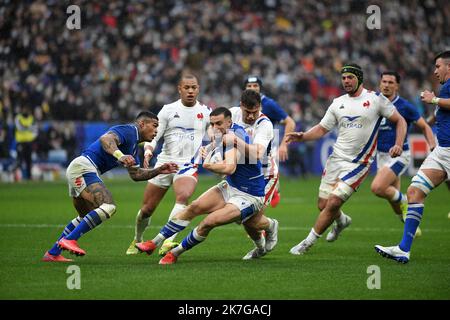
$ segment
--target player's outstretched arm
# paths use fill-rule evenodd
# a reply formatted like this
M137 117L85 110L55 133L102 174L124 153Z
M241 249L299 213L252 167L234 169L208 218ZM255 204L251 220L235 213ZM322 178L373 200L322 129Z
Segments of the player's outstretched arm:
M322 137L330 131L326 129L322 126L323 125L318 124L306 132L293 132L286 134L286 140L285 138L286 143L297 142L305 141L316 140Z
M178 165L175 163L165 163L159 167L152 169L148 169L139 167L138 165L129 167L127 167L128 172L131 178L135 181L143 181L148 180L160 174L165 174L176 173L178 170Z
M119 139L116 134L110 131L100 137L100 142L101 144L103 149L108 153L114 156L123 166L128 167L132 166L136 164L134 157L130 155L124 155L118 148L119 143Z
M286 138L287 134L294 132L295 126L296 125L294 120L289 116L287 116L286 119L281 122L285 126L284 131L284 136L282 140L281 141L279 148L279 157L280 161L284 162L284 161L288 160L288 152Z

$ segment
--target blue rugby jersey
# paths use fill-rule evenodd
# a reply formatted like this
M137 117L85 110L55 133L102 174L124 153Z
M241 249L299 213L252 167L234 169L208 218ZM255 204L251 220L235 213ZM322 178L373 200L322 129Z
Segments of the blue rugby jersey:
M226 180L230 185L239 190L254 196L261 196L261 197L265 195L265 184L263 172L261 163L259 160L254 164L250 164L248 159L238 159L238 163L235 171L233 174L226 177ZM244 141L248 144L250 143L250 138L246 132L245 132L244 128L234 123L231 128L235 135ZM241 157L245 157L245 155L241 155Z
M107 132L114 132L118 136L119 140L118 149L126 155L131 155L135 158L136 164L140 164L138 154L138 147L139 135L137 127L133 124L129 124L125 125L119 125L111 127ZM83 151L81 155L87 157L97 168L101 174L110 170L115 167L119 166L120 164L116 158L105 151L102 146L99 138L94 142L85 150Z
M441 108L436 106L436 113L437 138L439 146L444 147L450 147L450 110ZM441 87L438 97L445 99L450 99L450 79L448 79Z
M392 122L385 118L383 118L379 129L377 150L381 152L389 152L390 148L395 145L396 135L396 124ZM408 131L412 123L417 121L420 117L418 110L407 100L399 96L397 96L392 102L398 111L402 116L405 120L407 124L407 129ZM406 136L404 141L403 150L409 150L408 137Z

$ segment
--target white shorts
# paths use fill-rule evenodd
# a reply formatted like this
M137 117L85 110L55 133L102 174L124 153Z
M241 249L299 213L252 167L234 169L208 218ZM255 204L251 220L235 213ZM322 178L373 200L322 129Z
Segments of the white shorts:
M402 153L399 157L393 158L390 156L388 152L377 152L377 169L379 170L385 166L389 167L395 174L396 176L400 176L404 174L408 168L410 161L411 155L410 150L407 150L402 152Z
M265 207L269 205L271 201L276 190L278 190L279 186L279 176L277 173L277 175L265 180L266 185L265 186L265 194L264 205Z
M229 185L227 181L222 181L215 186L221 191L223 198L226 203L230 203L236 206L240 211L240 223L244 222L260 211L264 206L264 197L260 197L251 195L241 191Z
M447 180L450 180L450 147L445 147L437 146L426 158L422 164L419 170L428 169L434 169L446 172L447 176Z
M198 167L196 164L188 163L177 163L179 167L178 173L164 174L160 174L147 181L161 188L168 189L172 185L174 181L181 177L190 177L197 181L198 173ZM158 167L170 161L157 161L154 168Z
M100 177L100 175L95 166L89 159L83 156L80 156L71 161L66 171L66 176L68 181L69 191L69 195L72 197L78 197L85 188L89 185L95 183L103 183Z
M371 165L371 161L365 164L355 163L341 159L331 155L328 159L323 173L319 190L319 197L327 200L339 181L342 181L352 189L352 192L357 190L368 174Z

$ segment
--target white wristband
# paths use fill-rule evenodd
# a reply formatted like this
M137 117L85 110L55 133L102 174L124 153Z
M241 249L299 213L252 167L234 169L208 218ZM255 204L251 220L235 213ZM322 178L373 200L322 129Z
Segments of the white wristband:
M432 98L431 103L435 105L438 105L440 100L441 99L437 97L433 97L435 98Z

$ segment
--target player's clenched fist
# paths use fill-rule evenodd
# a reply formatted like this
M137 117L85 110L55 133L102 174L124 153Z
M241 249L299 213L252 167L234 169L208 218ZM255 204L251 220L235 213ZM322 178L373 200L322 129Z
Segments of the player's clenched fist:
M397 145L394 145L394 146L390 148L389 153L392 158L393 158L397 157L401 155L403 151L403 148Z

